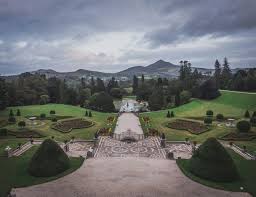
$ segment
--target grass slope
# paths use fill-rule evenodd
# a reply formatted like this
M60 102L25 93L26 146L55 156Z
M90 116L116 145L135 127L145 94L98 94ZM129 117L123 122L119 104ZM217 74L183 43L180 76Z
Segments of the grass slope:
M92 111L93 118L86 117L96 123L93 127L81 129L76 129L69 133L65 134L57 131L51 128L52 121L48 120L42 121L46 124L33 128L43 135L47 137L51 136L55 136L55 139L63 141L67 139L71 139L72 136L83 139L91 139L94 137L94 133L107 124L107 117L111 115L110 113L104 113ZM86 109L75 106L60 104L48 104L46 105L34 105L28 106L10 107L3 111L0 111L0 117L8 117L9 111L11 108L15 114L17 109L20 109L21 113L21 117L17 117L17 122L20 120L26 120L25 117L28 116L38 116L42 113L46 113L46 116L50 116L50 110L56 110L56 115L63 116L84 117ZM7 128L13 129L17 129L17 124L7 126Z
M209 101L197 99L193 99L191 102L186 104L169 110L175 112L175 117L182 118L199 118L205 117L206 111L210 109L214 111L214 116L218 113L222 113L226 117L243 118L245 112L248 108L251 113L256 110L256 94L250 94L238 92L225 91L221 91L221 96L213 100ZM187 136L191 140L195 140L201 142L210 137L220 137L229 132L234 130L234 129L223 127L217 127L215 123L212 127L211 131L206 132L197 136L193 135L186 131L180 131L168 128L165 126L166 122L171 121L166 116L168 110L163 110L159 111L142 113L141 116L148 116L151 121L151 127L158 129L161 132L165 132L167 140L184 140Z
M23 187L37 184L45 182L59 178L68 174L74 171L79 168L82 164L83 162L83 158L71 158L71 166L69 169L62 173L56 176L51 177L41 178L30 176L28 172L27 171L28 164L37 147L34 147L28 151L21 156L19 157L14 157L10 158L0 157L0 196L2 197L7 196L7 195L11 188L16 187Z

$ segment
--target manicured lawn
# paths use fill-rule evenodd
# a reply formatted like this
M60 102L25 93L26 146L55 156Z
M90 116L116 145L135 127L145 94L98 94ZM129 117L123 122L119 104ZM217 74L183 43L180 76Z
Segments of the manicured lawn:
M56 140L62 141L71 139L72 136L83 139L91 139L94 137L94 133L100 129L100 128L105 127L107 123L107 118L111 115L115 114L96 112L97 111L92 111L93 118L85 117L87 118L95 123L95 125L89 128L79 129L75 129L68 133L62 133L51 128L52 121L48 120L44 120L42 121L44 124L40 126L28 126L37 130L38 132L47 137L54 136ZM50 116L50 110L55 110L57 116L63 116L84 117L86 109L75 106L60 104L49 104L45 105L36 105L16 107L10 107L5 110L0 112L0 117L8 117L9 111L11 108L15 114L17 109L20 109L21 113L21 117L16 117L17 121L24 120L29 120L24 117L31 116L38 116L42 113L46 113L46 116ZM13 125L9 125L5 128L10 128L15 129L17 128L17 124Z
M246 160L244 159L239 155L233 152L232 150L228 150L234 160L235 163L238 169L239 174L241 179L230 183L222 183L205 180L198 177L189 172L189 160L182 159L178 160L177 159L177 163L180 168L186 176L195 181L208 186L220 189L228 190L233 191L245 191L250 193L254 196L256 196L256 189L255 185L256 175L255 167L256 165L256 161L252 160ZM240 187L244 187L244 190L241 190Z
M4 151L6 147L7 146L8 146L14 149L17 148L19 143L23 144L27 141L24 139L18 139L15 138L11 139L1 139L0 142L0 156L4 155Z
M27 171L28 164L34 152L36 151L37 147L33 147L28 151L21 156L19 157L14 157L10 158L0 157L0 196L3 197L7 195L11 188L16 187L23 187L37 184L53 180L68 174L74 171L79 168L82 164L84 160L83 158L71 158L71 168L64 172L56 176L52 177L47 177L41 178L30 176Z
M256 110L256 94L250 94L237 92L221 91L222 95L216 99L209 101L194 99L189 103L169 110L170 111L174 111L175 117L180 118L188 118L203 119L207 110L213 110L214 116L218 113L222 113L226 117L233 117L237 119L243 118L244 114L248 108L251 113ZM166 118L167 110L162 110L160 111L142 113L141 116L149 116L150 120L151 127L158 129L161 132L165 132L167 140L184 140L187 136L191 140L195 140L200 142L204 140L209 137L220 137L234 130L234 129L223 126L222 127L218 127L215 121L211 130L199 135L193 135L186 131L175 130L166 127L166 122L170 121L170 118Z

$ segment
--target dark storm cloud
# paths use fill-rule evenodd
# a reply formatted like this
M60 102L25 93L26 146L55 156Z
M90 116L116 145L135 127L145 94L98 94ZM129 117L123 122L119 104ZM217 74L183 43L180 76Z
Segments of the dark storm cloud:
M215 1L209 0L199 0L191 1L179 0L175 0L165 7L163 11L163 15L167 15L171 13L176 12L180 19L178 25L173 26L173 21L170 17L170 22L166 24L166 27L154 30L146 34L145 37L148 41L155 45L167 44L174 42L178 40L182 40L188 38L202 36L209 34L213 36L221 36L233 34L242 32L247 31L254 31L256 27L256 1L254 0L219 0Z
M256 66L255 58L256 44L255 38L256 30L256 0L163 0L159 1L153 0L98 0L0 0L0 73L14 73L41 68L49 68L68 71L80 68L89 69L93 68L103 71L118 71L130 65L145 65L160 58L174 62L185 57L195 61L200 66L210 67L216 58L229 57L234 66Z

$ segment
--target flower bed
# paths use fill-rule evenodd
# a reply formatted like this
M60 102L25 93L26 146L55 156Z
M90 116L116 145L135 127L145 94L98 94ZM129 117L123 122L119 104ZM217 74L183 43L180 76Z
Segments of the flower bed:
M254 139L256 139L256 133L252 132L244 133L235 132L231 132L227 134L220 138L221 140L232 141L250 141Z
M151 136L158 136L160 134L158 130L153 128L148 128L148 135Z
M107 118L107 121L110 122L114 122L115 121L115 117L111 116Z
M52 127L54 129L64 133L67 133L72 131L72 129L78 129L87 128L92 126L95 124L91 121L90 121L80 118L76 119L63 120L53 124Z
M39 132L25 128L21 129L23 130L7 130L7 136L15 136L17 138L38 138L45 137L39 133Z
M168 123L167 124L166 126L173 129L182 130L186 130L193 134L200 134L209 130L209 128L205 125L203 123L197 122L186 120L177 119L173 121Z
M100 128L98 132L98 135L105 136L111 135L112 133L112 129L111 128L107 128L103 127L105 128Z
M145 122L149 122L150 118L148 117L142 117L143 121Z

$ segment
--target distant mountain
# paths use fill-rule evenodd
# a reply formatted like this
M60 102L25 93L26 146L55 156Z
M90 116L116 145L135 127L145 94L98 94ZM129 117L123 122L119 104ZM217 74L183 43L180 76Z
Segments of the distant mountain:
M37 73L40 74L45 74L47 78L51 77L55 77L63 79L72 79L76 80L79 78L83 77L87 78L92 76L96 77L105 78L115 77L119 78L124 77L132 78L134 74L135 75L139 75L144 74L145 76L152 77L160 77L175 78L179 76L179 72L180 66L161 60L159 60L154 63L147 66L135 66L116 73L107 73L101 72L82 69L70 72L58 72L54 70L50 69L38 69L40 70L29 72L33 74ZM199 72L206 75L213 74L214 70L214 69L201 68L197 68ZM5 77L3 77L10 80L20 75L12 75L14 76L9 76ZM240 69L237 68L232 70L233 73ZM192 71L193 70L197 67L192 67Z
M135 75L140 75L142 74L152 76L158 76L170 78L174 78L178 76L180 67L179 65L172 64L172 63L161 60L158 60L158 61L145 67L141 66L132 67L117 73L119 75L127 76L127 77ZM214 69L197 68L198 70L204 74L207 74L212 72L213 70ZM192 70L194 69L193 67Z

